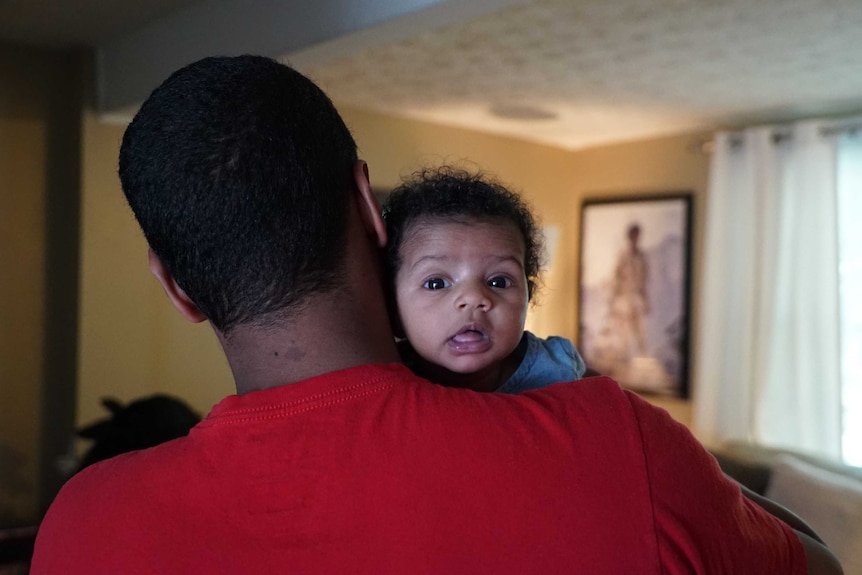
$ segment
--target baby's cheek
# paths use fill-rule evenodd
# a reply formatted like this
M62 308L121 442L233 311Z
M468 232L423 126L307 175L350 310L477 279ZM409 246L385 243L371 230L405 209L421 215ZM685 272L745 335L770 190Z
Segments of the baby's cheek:
M423 334L427 328L424 324L426 323L421 316L422 315L407 310L407 314L401 312L402 324L406 337L412 342L417 341L421 341Z
M396 306L399 319L403 329L406 331L411 324L414 323L413 319L415 314L412 308L407 301L400 297L396 297Z

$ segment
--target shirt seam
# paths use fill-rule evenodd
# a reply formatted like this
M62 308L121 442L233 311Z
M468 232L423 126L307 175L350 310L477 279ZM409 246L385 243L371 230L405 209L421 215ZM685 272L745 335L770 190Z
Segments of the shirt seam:
M656 560L659 573L666 574L667 572L661 557L659 536L657 524L652 482L650 479L650 475L643 431L639 414L631 402L631 398L626 395L626 402L632 414L637 427L641 453L644 469L648 494L653 535L655 542L655 546Z
M215 427L236 424L277 419L288 417L315 410L324 408L388 389L394 386L397 382L391 382L376 388L359 393L354 393L329 401L292 410L287 409L291 404L289 403L266 409L266 414L242 416L241 414L234 415L228 414L220 416L220 420L209 420L204 427ZM359 387L365 387L377 382L366 382L368 383L338 390L319 396L327 396L332 394ZM309 400L293 402L294 404L305 403L314 398L308 398ZM279 410L279 413L271 413L275 410Z

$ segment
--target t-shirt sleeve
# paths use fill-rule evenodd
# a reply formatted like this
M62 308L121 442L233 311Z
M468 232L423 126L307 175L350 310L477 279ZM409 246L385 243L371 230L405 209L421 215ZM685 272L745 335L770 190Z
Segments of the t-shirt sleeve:
M104 502L93 496L92 492L86 488L86 481L80 480L91 471L86 469L68 481L50 507L39 528L30 573L36 575L57 573L76 574L105 572L91 564L99 555L91 549L94 541L100 541L104 538L94 534L98 532L99 524L98 513ZM111 528L105 524L106 530Z
M663 410L656 408L634 394L626 391L639 426L649 484L657 542L661 562L666 573L718 573L751 574L774 573L806 575L807 566L803 547L794 530L744 496L736 483L724 476L714 457L699 443L685 426L675 421Z

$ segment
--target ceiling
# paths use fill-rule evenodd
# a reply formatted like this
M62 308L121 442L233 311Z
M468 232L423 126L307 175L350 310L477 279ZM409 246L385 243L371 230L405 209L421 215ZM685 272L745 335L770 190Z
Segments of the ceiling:
M0 38L10 42L59 47L84 44L97 48L101 61L116 62L101 85L142 83L135 93L103 108L106 113L133 108L167 72L154 69L152 78L141 79L154 59L181 58L166 71L206 53L258 52L288 60L320 83L337 104L500 134L570 149L686 132L827 115L847 115L862 112L862 51L856 48L862 27L862 2L855 0L460 0L389 0L389 11L382 10L383 0L317 0L318 13L307 3L267 0L76 0L0 0ZM362 8L335 23L347 8Z

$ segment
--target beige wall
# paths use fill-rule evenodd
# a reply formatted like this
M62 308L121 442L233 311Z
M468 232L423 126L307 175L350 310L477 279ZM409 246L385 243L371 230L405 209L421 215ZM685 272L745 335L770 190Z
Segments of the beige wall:
M173 310L146 268L146 246L123 201L116 174L116 159L123 126L104 124L89 116L85 121L82 226L82 281L78 421L84 423L104 415L98 399L106 394L126 400L161 391L177 394L202 412L232 390L229 371L209 326L188 324ZM424 123L343 109L344 117L357 138L361 156L369 162L372 184L382 188L394 186L404 174L429 164L472 162L519 190L531 201L545 224L559 226L561 234L557 256L531 323L542 335L559 334L575 339L577 326L575 294L579 205L584 196L693 190L701 207L706 184L707 158L689 151L692 135L575 152ZM679 419L689 423L688 402L664 401L664 405Z
M122 195L117 172L119 147L125 126L101 122L92 114L85 114L83 142L82 244L78 397L77 422L84 423L107 416L100 402L103 397L110 396L126 402L155 393L168 393L182 398L204 414L220 398L233 392L231 376L209 324L189 325L172 307L147 267L147 246Z

